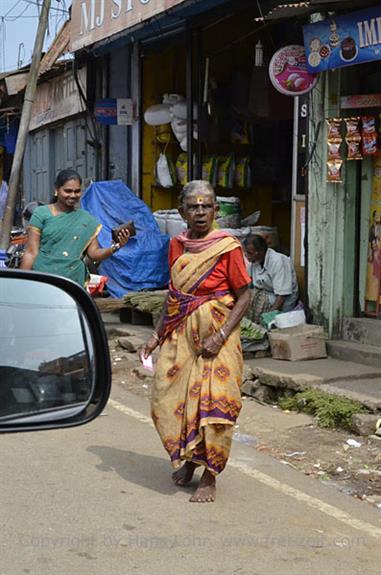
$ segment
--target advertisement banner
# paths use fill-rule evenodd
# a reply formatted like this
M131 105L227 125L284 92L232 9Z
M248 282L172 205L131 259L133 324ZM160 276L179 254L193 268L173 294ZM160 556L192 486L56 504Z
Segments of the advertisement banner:
M308 93L317 84L317 74L311 74L307 71L305 50L303 46L295 45L290 45L280 49L273 55L269 64L269 75L272 83L276 90L285 95L292 96L297 96Z
M368 242L368 257L367 274L366 293L365 298L367 302L381 303L380 295L381 279L381 153L373 158L373 168L372 191L370 211Z
M98 122L103 125L117 125L117 100L114 98L108 98L95 101L95 117Z
M327 70L381 59L381 5L346 15L335 17L303 27L304 41L306 51L308 71L312 73L322 72Z

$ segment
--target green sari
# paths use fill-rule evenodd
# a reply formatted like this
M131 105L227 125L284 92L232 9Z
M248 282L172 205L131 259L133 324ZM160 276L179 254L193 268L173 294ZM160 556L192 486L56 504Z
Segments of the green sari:
M37 208L33 213L29 226L40 233L40 246L39 253L32 266L33 270L60 275L73 280L79 284L84 285L88 276L88 272L83 259L87 248L91 242L99 233L101 226L93 216L81 209L54 215L46 204Z

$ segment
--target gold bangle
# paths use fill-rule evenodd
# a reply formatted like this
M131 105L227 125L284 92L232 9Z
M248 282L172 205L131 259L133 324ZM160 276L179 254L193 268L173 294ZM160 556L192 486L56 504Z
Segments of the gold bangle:
M225 331L224 332L223 328L220 328L219 332L222 337L224 342L228 339L227 338Z

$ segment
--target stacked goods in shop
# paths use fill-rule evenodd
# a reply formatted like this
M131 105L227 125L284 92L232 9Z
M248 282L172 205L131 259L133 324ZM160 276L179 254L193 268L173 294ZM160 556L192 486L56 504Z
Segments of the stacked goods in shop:
M239 228L241 224L241 215L240 198L232 196L228 197L217 196L217 201L219 208L218 216L215 220L220 228Z

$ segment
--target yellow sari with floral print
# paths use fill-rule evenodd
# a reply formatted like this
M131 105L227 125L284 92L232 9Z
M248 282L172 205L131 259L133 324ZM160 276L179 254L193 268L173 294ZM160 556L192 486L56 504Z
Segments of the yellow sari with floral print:
M214 268L220 256L240 245L234 237L226 237L199 253L185 253L176 260L171 270L171 289L168 302L166 325L171 325L170 332L164 330L165 336L157 365L152 396L152 417L163 444L175 468L179 467L183 460L205 466L215 476L223 470L228 460L235 423L241 408L240 388L243 366L239 326L233 331L215 358L203 358L200 354L201 342L220 329L227 319L234 304L233 294L226 292L216 292L207 297L195 295L195 290ZM173 326L173 321L178 315L181 319Z

